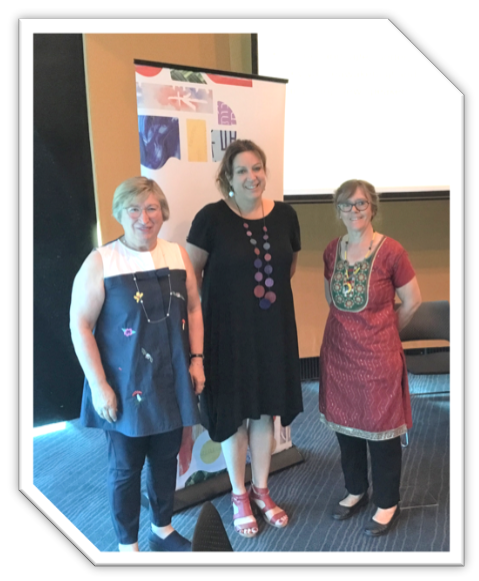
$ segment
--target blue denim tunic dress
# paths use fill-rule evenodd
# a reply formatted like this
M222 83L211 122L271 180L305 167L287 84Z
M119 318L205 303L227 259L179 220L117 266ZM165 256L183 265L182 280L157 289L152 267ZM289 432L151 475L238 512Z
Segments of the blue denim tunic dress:
M117 240L98 249L103 258L105 298L94 332L107 380L115 392L118 402L117 421L111 424L99 417L93 408L90 387L85 378L80 422L85 426L117 431L131 437L145 436L167 432L185 426L191 426L199 423L197 400L189 373L189 344L187 308L186 273L178 246L159 239L155 256L131 250Z

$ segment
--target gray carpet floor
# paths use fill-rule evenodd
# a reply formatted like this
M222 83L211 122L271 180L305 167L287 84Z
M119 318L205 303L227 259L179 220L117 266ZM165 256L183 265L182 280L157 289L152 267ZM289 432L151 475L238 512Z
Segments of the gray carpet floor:
M339 458L339 450L335 434L320 423L318 413L318 382L303 382L304 412L292 424L292 440L306 461L270 476L269 484L272 497L290 516L290 525L279 531L259 520L260 533L254 539L244 539L234 532L229 493L211 500L220 514L235 551L323 551L330 552L353 551L449 551L449 375L433 376L409 376L414 426L409 433L409 446L403 450L403 471L401 489L401 517L398 525L385 537L370 539L363 534L363 528L375 511L372 505L349 521L337 522L330 518L331 510L345 493ZM100 551L115 551L117 546L111 523L106 491L106 448L103 433L98 430L81 428L77 421L71 421L65 431L36 437L34 444L34 484ZM180 533L191 539L201 506L195 506L173 516L173 524ZM148 511L142 507L139 541L140 550L148 550Z

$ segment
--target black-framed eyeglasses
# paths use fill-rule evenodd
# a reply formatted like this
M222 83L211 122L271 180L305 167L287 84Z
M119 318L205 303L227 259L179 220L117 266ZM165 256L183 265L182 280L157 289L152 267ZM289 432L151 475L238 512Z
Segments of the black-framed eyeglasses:
M351 211L353 206L359 211L361 211L367 209L369 205L369 201L365 200L358 200L354 203L346 202L342 203L338 203L338 207L341 211L345 212L349 212Z

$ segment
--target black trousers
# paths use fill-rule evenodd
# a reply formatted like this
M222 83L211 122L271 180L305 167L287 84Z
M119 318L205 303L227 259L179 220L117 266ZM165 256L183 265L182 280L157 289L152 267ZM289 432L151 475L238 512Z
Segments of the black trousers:
M385 509L395 506L400 501L399 491L401 472L402 451L400 437L387 440L380 440L376 441L344 435L336 432L341 451L341 463L345 481L345 486L349 494L358 495L365 493L369 486L368 478L367 451L368 445L370 454L373 491L372 500L377 507Z
M183 429L182 428L172 431L147 437L129 437L117 432L105 431L108 447L108 468L107 483L111 514L119 544L132 544L138 541L139 520L141 505L141 473L146 460L146 482L150 505L150 519L153 524L160 527L170 525L172 516L177 470L177 456L180 449Z

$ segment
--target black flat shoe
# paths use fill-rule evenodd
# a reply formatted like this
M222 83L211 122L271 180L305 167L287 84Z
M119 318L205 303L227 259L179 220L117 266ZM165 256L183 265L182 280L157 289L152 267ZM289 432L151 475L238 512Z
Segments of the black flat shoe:
M381 524L371 519L371 523L365 527L364 531L366 535L372 537L376 537L381 536L387 534L399 518L400 512L399 506L397 506L395 512L387 524Z
M339 504L335 509L332 515L332 518L339 521L348 519L356 514L364 507L368 504L369 500L368 494L364 493L357 503L350 507L343 506Z
M183 537L175 530L164 539L162 539L151 530L148 537L149 543L150 551L165 552L181 552L191 551L191 543L187 539Z

